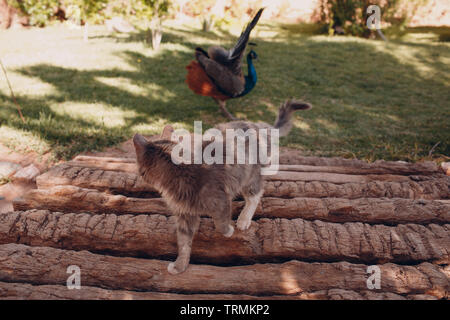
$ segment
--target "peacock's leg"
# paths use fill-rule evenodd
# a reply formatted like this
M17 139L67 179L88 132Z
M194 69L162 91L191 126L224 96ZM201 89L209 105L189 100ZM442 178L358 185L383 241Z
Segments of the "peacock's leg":
M226 105L226 102L222 100L220 100L213 98L219 106L223 114L232 121L237 120L239 119L237 118L230 113L227 109L225 105Z

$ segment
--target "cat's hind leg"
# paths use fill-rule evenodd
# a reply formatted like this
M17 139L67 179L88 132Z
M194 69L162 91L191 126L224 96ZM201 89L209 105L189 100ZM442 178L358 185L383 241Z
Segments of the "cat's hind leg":
M169 263L168 268L168 272L172 274L177 274L185 271L189 264L193 237L199 226L200 220L200 216L180 215L177 218L177 236L178 254L177 258L175 262Z

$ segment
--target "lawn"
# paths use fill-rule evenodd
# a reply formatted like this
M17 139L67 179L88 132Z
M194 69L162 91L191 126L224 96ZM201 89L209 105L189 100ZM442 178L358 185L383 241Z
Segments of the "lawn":
M228 102L229 110L239 117L254 121L273 122L280 102L290 97L301 98L313 104L313 110L297 115L291 135L281 141L282 145L303 150L305 154L362 158L371 161L379 159L415 161L433 158L443 160L450 156L450 43L439 42L436 34L415 32L402 39L387 43L350 37L333 37L306 34L299 28L261 23L251 35L260 58L256 65L259 82L248 96ZM26 121L22 122L11 99L4 75L0 74L0 142L16 150L52 153L56 159L67 159L82 151L102 149L128 139L136 132L147 134L158 134L166 123L192 131L194 120L202 120L204 129L226 121L210 98L193 95L185 83L186 66L193 57L193 49L197 46L207 47L214 44L231 46L240 29L202 33L196 28L167 23L161 49L156 53L144 43L145 34L111 35L101 26L91 28L91 38L88 43L82 42L82 30L72 30L62 25L39 29L1 31L0 36L0 57L7 68L9 77Z

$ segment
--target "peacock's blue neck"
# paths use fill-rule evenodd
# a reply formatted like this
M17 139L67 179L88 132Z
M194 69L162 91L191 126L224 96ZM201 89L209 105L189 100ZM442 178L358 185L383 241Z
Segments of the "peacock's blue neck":
M253 59L248 54L247 59L248 70L248 74L249 75L245 76L245 86L244 91L240 94L237 96L239 97L243 96L247 94L255 87L257 80L257 76L255 68L253 63Z

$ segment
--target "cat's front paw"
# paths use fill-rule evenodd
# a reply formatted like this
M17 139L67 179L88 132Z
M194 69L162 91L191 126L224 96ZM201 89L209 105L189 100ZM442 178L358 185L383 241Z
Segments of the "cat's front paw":
M176 263L174 262L170 262L167 268L167 269L170 274L175 275L183 272L184 270L185 272L185 269L180 271L176 267Z
M228 238L232 236L234 232L234 227L230 225L229 224L229 229L227 233L224 234L224 236Z
M240 230L246 230L250 227L251 223L251 219L248 219L239 217L237 223L237 228Z

